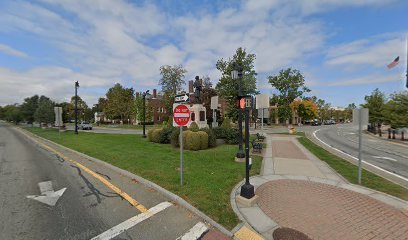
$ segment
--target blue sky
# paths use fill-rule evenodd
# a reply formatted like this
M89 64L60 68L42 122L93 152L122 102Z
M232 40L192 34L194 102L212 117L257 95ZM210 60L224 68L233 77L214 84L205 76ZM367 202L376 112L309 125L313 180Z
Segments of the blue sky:
M208 0L194 1L180 1L160 0L154 1L96 0L92 1L74 0L63 0L13 1L0 1L0 105L22 102L23 98L36 94L48 95L57 101L67 101L73 93L73 83L78 80L80 84L80 95L91 105L117 82L140 91L158 87L160 65L182 64L187 70L186 81L197 75L203 76L208 75L216 84L220 76L214 65L218 59L231 57L237 47L244 47L249 52L257 55L255 66L258 73L257 86L262 93L272 94L275 90L267 83L267 76L275 75L283 68L291 67L300 70L305 75L307 86L312 90L311 94L323 99L335 106L346 106L351 102L362 103L365 97L376 88L388 93L405 90L405 71L406 61L405 38L408 32L407 0L290 0L212 1ZM401 63L391 71L385 66L399 55Z

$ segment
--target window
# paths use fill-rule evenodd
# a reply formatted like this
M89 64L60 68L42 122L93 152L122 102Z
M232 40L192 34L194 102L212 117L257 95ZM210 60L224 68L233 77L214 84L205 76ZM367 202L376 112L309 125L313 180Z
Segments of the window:
M205 121L205 111L200 111L200 121Z
M195 112L191 113L191 121L195 121L195 113L193 113Z

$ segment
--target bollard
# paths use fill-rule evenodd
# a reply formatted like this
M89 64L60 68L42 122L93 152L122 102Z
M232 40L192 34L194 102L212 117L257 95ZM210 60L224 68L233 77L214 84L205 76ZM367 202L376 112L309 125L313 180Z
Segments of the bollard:
M392 133L392 139L395 139L396 130L393 130Z
M391 130L392 129L388 128L388 139L391 139Z
M401 135L401 140L404 141L404 132L402 130Z

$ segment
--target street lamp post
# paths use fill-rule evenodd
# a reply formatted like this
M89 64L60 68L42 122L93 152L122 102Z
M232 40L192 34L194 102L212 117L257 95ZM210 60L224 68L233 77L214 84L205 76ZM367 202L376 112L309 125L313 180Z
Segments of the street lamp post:
M75 83L75 134L78 134L78 111L77 102L78 104L77 90L79 87L79 83L77 80Z
M246 97L245 100L245 128L245 149L246 175L246 179L245 184L241 186L241 190L240 195L241 196L247 199L250 199L255 196L254 191L254 186L250 184L249 179L249 172L250 168L249 163L249 110L251 107L251 98Z
M149 99L150 99L151 94L150 96L149 91L148 89L147 91L142 93L143 101L143 136L141 137L146 138L145 130L146 118L146 98Z
M238 116L239 136L239 149L235 157L241 159L245 157L245 154L243 150L243 145L242 126L242 110L240 107L238 110ZM233 70L231 73L231 76L233 80L239 80L239 90L238 97L239 99L243 96L242 91L242 70L243 72L242 66L239 65L234 63Z

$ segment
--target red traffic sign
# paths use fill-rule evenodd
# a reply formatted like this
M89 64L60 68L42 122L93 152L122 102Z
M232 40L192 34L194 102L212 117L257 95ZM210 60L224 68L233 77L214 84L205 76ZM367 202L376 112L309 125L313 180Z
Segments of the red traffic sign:
M186 126L187 124L190 120L190 111L188 107L186 105L180 104L181 105L177 105L173 110L173 117L174 123L178 125L179 126Z

